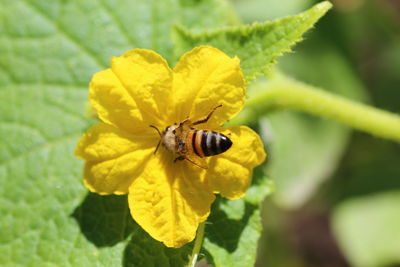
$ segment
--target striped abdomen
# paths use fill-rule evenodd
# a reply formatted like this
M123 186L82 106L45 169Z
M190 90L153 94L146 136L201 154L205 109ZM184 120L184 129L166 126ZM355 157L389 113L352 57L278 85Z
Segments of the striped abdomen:
M204 130L192 130L190 134L191 136L191 143L194 153L200 157L204 157L216 155L224 152L228 150L232 145L232 141L226 136L220 133L212 131Z

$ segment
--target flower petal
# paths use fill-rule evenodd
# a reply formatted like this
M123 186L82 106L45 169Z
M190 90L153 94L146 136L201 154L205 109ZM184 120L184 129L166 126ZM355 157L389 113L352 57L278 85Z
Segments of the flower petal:
M152 154L154 147L157 143L155 136L149 135L132 135L120 130L113 126L103 123L99 123L88 130L82 137L78 143L76 150L76 156L87 160L84 172L84 180L85 184L92 192L96 192L100 194L126 194L130 185L135 177L141 172L143 164Z
M222 103L223 107L217 110L208 122L209 126L216 127L220 126L228 120L238 114L243 106L245 97L245 84L242 72L240 68L240 60L237 58L231 58L216 48L205 46L200 46L183 55L174 69L174 89L177 101L177 118L174 120L181 121L189 116L193 121L207 115L211 109Z
M89 97L93 106L97 112L100 119L105 122L116 126L129 132L134 133L139 132L149 127L143 123L143 118L141 113L134 100L120 82L116 75L112 72L111 68L106 70L102 71L95 74L92 79L89 88Z
M219 193L223 196L230 199L237 199L243 197L251 182L252 169L263 162L266 157L262 141L258 135L248 127L243 126L239 127L232 127L220 132L230 137L233 144L229 150L222 154L211 158L209 162L209 168L206 174L206 177L212 185L215 193Z
M153 51L144 49L132 49L121 56L112 58L112 69L123 85L126 89L130 96L134 99L142 114L144 121L149 124L162 125L170 109L172 98L172 72L167 63L161 56Z
M196 232L199 223L205 220L209 215L211 203L214 201L215 197L206 181L200 175L201 171L189 166L187 162L181 161L174 163L172 157L164 150L156 157L152 158L142 174L133 182L129 190L129 205L132 216L141 227L157 240L162 241L167 247L180 247L194 239Z
M158 141L158 135L136 134L130 134L111 125L103 123L98 123L85 132L79 141L77 145L75 153L77 157L90 161L103 161L115 158L130 152L144 148L154 148Z

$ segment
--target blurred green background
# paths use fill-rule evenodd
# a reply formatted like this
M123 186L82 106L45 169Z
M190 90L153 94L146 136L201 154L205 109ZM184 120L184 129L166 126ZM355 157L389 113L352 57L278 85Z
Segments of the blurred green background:
M376 138L360 132L355 132L334 123L286 111L269 115L262 120L263 133L269 149L269 160L266 171L276 185L276 191L273 196L265 201L263 211L264 231L260 243L257 266L400 266L400 146L396 143ZM400 114L400 1L378 0L335 0L333 10L329 12L291 53L278 60L278 67L291 76L308 83L373 105ZM268 20L298 13L318 1L298 0L234 0L234 6L245 23ZM279 132L279 137L273 134Z

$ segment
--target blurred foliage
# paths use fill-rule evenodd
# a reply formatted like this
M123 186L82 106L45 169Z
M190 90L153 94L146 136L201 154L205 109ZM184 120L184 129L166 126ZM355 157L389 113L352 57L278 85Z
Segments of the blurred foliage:
M276 192L272 202L267 200L264 206L264 234L260 244L258 266L390 266L400 263L399 238L393 234L400 222L396 206L392 191L400 188L400 148L398 144L372 137L362 133L350 134L349 129L333 123L288 111L269 115L263 122L264 135L269 141L270 160L267 172L276 184ZM397 1L337 0L332 2L335 8L323 18L312 32L306 35L306 41L297 46L294 53L284 56L279 62L279 67L287 73L298 79L349 97L369 102L375 106L400 113L400 77L398 73L400 66L400 5ZM235 5L242 19L247 22L269 19L282 15L291 15L311 5L315 1L234 0ZM273 132L277 127L284 136L278 136ZM331 224L332 215L335 228L334 233ZM312 165L310 161L320 163Z
M400 201L400 190L393 190L382 193L369 195L344 201L335 207L332 224L335 234L343 249L343 251L353 265L361 267L388 266L396 262L400 263L400 233L399 229L400 221L400 215L399 211Z

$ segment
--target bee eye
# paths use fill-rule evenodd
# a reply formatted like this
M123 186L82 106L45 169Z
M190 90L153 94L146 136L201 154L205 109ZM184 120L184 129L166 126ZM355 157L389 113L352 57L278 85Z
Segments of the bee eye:
M176 132L176 130L173 130L172 133L175 134Z
M170 128L170 126L167 126L165 129L165 131L168 131Z

